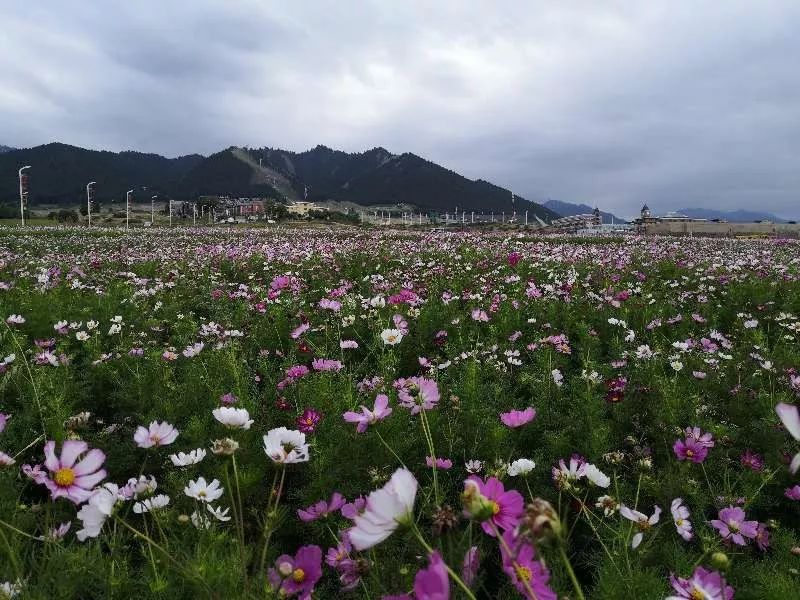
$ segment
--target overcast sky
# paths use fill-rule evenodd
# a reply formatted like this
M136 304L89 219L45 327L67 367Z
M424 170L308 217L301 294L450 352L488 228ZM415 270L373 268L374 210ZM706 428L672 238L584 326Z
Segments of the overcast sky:
M381 145L396 153L411 151L473 178L482 177L539 202L550 198L590 204L629 217L645 202L660 212L687 206L761 209L800 219L800 1L707 1L698 0L490 2L297 2L173 0L84 1L4 1L0 42L0 143L22 148L56 140L97 149L133 149L164 154L211 153L231 145L270 146L300 151L320 144L355 152Z

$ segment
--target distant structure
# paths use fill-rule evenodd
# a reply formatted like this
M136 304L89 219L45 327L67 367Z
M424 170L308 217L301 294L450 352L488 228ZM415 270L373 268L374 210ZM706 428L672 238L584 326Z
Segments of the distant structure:
M800 233L800 224L792 222L788 223L774 223L770 221L746 222L731 222L716 219L712 220L692 218L686 215L675 212L669 212L662 216L653 216L645 203L640 212L640 217L634 220L633 225L637 233L645 235L696 235L726 237L755 237L788 236L797 237Z
M599 209L597 207L590 213L574 215L552 220L547 229L554 232L574 232L582 230L598 228L602 225L602 220Z
M311 211L328 211L325 207L316 205L314 202L302 201L291 202L287 207L288 212L293 215L303 217L307 217Z

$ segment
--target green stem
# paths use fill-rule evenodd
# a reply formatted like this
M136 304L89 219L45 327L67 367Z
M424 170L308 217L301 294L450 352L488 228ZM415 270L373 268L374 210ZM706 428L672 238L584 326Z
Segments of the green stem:
M576 577L568 557L565 552L563 543L558 544L560 556L577 595L578 600L585 600L585 598L580 585Z

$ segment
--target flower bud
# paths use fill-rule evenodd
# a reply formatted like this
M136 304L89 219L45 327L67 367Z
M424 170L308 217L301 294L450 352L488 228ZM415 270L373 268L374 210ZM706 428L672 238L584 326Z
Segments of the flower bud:
M465 515L469 518L481 522L490 519L495 513L495 508L496 504L482 495L478 484L472 480L468 479L464 481L464 490L462 493L462 503Z
M178 522L182 524L186 524L190 521L190 517L188 515L184 514L180 514L177 518Z
M800 546L795 546L791 548L790 552L795 556L800 556Z
M561 534L561 524L558 515L550 503L543 499L539 498L535 498L526 508L521 523L521 530L531 536L534 542L538 543L558 538Z
M711 564L716 570L724 571L728 569L730 565L730 560L726 554L722 552L714 552L711 557Z

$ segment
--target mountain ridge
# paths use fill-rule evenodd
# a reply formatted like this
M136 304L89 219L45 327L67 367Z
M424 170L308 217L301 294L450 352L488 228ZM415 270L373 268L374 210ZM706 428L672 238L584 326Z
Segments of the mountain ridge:
M549 199L541 204L564 217L590 213L595 209L585 204L570 203L553 199ZM616 216L611 213L600 211L601 219L603 223L616 223L620 224L628 222L626 220Z
M675 211L681 214L684 214L692 218L707 219L711 220L714 219L725 220L729 222L752 222L764 220L771 221L777 223L785 223L789 221L772 213L766 212L738 209L730 211L724 211L715 209L697 208L682 208Z
M395 154L380 146L358 153L349 153L320 145L302 152L266 147L253 149L233 146L207 156L192 154L172 158L130 150L119 152L86 149L58 142L25 149L15 149L0 154L0 201L13 201L18 193L17 170L21 165L31 165L31 204L73 204L84 201L86 182L96 181L96 197L101 201L124 198L125 191L132 188L137 201L155 195L189 201L203 195L229 195L239 197L269 197L288 201L306 198L311 201L335 200L352 202L362 205L411 204L421 209L440 212L465 211L506 213L526 211L545 219L557 218L557 213L501 187L479 179L471 180L452 170L409 152Z

